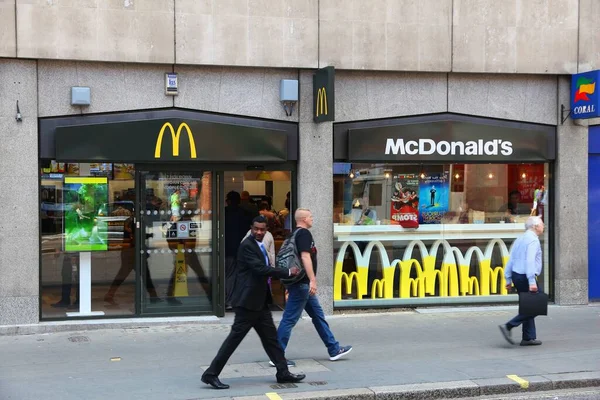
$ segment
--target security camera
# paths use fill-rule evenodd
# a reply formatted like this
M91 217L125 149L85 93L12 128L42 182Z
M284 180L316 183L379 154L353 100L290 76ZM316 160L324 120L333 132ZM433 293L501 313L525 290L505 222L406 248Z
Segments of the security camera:
M18 99L17 101L17 111L16 116L15 118L17 122L22 122L22 116L20 112Z

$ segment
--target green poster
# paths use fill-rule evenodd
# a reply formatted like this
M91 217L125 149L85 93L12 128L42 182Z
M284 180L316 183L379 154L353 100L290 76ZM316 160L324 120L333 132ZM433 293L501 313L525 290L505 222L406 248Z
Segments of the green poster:
M106 219L99 215L99 210L103 204L108 203L108 181L106 177L65 177L63 190L64 218L64 245L65 251L72 252L103 251L108 250L108 231Z

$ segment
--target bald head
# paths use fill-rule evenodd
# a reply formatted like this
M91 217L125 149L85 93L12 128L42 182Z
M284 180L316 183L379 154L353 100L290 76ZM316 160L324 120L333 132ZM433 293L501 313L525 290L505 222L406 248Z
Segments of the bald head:
M295 213L295 215L296 225L303 228L310 229L312 226L313 220L311 211L308 209L302 208L298 208Z

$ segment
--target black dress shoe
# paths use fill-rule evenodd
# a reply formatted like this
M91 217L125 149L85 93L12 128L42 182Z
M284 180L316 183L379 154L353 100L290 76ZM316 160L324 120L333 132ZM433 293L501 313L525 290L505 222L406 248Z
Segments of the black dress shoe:
M201 381L206 384L211 385L213 388L218 389L228 389L230 386L221 382L217 376L204 376L204 374L201 378Z
M286 372L281 374L277 374L276 378L278 383L296 383L301 381L305 378L305 374L293 374L288 371Z

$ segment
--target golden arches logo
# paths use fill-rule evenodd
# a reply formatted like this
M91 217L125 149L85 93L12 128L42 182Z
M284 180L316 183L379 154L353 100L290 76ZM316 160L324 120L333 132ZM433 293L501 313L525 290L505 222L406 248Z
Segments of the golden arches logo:
M328 115L327 95L325 86L323 87L318 89L317 93L316 106L316 117L320 117L318 116L322 114L324 115Z
M195 143L192 132L188 124L183 122L179 125L176 132L173 126L170 122L165 122L161 128L156 142L155 153L155 158L160 158L161 156L162 141L165 130L169 129L172 139L172 153L174 157L179 156L179 143L180 135L183 129L187 131L190 147L190 158L195 159L197 156L196 150Z
M345 241L337 253L334 274L334 300L342 300L342 287L345 283L346 294L352 294L354 280L356 280L356 298L361 299L367 294L368 288L369 265L373 250L377 250L381 264L382 278L372 281L370 298L394 299L394 276L399 273L398 297L403 298L432 296L453 297L470 295L485 296L492 294L507 295L505 287L504 268L508 261L509 250L502 239L491 239L483 249L473 245L463 254L459 248L451 245L447 240L441 239L431 244L429 249L421 240L413 240L408 243L401 260L396 258L390 262L385 246L378 240L370 241L363 252L353 241ZM352 251L356 264L356 270L351 272L343 272L346 251ZM500 249L501 265L492 266L493 251L496 246ZM471 262L475 255L477 261L478 277L470 276ZM436 268L437 253L441 246L444 252L440 268ZM420 262L412 256L415 249L420 256Z

